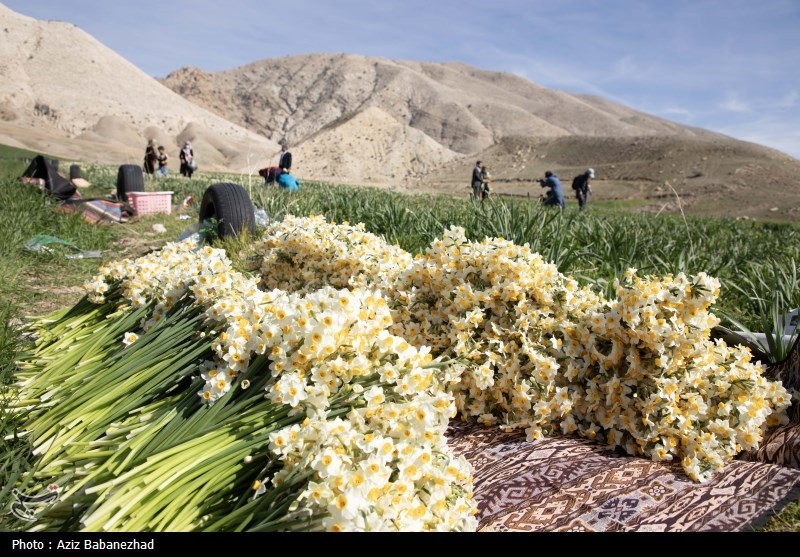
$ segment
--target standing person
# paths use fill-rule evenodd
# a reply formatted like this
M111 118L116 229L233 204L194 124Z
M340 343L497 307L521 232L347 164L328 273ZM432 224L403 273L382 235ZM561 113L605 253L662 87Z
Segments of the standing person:
M146 147L144 158L143 167L144 173L148 175L152 175L155 173L157 165L157 155L155 143L154 139L150 139Z
M278 177L284 173L290 173L292 165L292 157L291 152L288 151L288 143L283 139L280 143L281 147L281 152L279 157L278 168Z
M579 210L585 210L588 196L592 193L590 181L594 176L594 171L591 167L583 173L574 178L572 184L572 188L575 192L579 205Z
M490 191L491 189L490 184L492 180L491 176L488 171L485 165L481 164L481 174L482 180L480 192L481 196L480 197L482 201L489 197Z
M483 168L481 164L481 161L477 161L475 167L473 168L471 181L472 195L474 199L480 199L483 181Z
M158 164L158 168L155 174L160 177L166 177L168 174L168 156L165 151L165 147L161 144L158 148L157 159Z
M184 144L179 155L181 165L180 166L180 174L189 178L191 178L196 167L193 159L194 155L191 143L187 140Z
M561 183L557 175L549 170L545 172L545 178L539 181L541 187L549 188L543 201L544 204L548 206L557 206L562 209L565 209L565 202Z

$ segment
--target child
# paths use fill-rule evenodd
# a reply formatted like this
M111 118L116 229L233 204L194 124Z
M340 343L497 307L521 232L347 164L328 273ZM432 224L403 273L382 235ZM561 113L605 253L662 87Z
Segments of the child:
M168 174L168 156L165 152L165 146L159 146L158 149L157 162L158 160L158 169L156 173L158 177L166 177Z

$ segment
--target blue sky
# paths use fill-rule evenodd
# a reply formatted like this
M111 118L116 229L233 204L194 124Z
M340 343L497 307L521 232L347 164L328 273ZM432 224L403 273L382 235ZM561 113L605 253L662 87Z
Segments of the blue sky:
M27 16L71 22L152 76L161 77L183 66L193 66L209 71L229 69L265 58L308 53L350 53L394 59L440 62L462 62L482 69L513 72L543 86L578 93L595 94L651 114L772 147L800 159L800 0L403 0L286 0L1 0L8 8Z

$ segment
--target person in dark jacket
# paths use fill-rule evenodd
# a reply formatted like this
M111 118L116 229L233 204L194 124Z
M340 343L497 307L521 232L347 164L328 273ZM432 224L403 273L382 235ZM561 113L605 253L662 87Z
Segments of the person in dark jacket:
M475 167L473 168L471 181L472 195L474 199L482 199L483 171L481 161L477 161Z
M593 177L594 179L594 170L590 168L585 172L577 176L573 179L572 187L575 192L579 205L579 210L585 210L587 199L591 192L591 186L590 182Z
M481 195L480 197L482 201L488 198L490 194L491 190L491 186L492 178L485 164L482 164L481 167L482 171L481 176L482 176Z
M288 149L288 145L286 141L280 141L281 148L281 152L279 157L278 168L278 175L285 173L290 173L292 165L292 155Z
M143 170L145 174L152 175L156 172L158 161L158 155L156 151L156 145L154 140L150 139L146 148L143 165Z
M549 188L543 201L544 204L548 206L557 206L563 210L565 207L565 202L561 183L557 175L549 170L545 172L545 178L539 181L541 187L545 188Z

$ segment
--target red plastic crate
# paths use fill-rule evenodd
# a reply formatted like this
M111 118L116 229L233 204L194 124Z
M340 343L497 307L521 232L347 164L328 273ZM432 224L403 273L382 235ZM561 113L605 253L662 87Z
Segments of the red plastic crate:
M161 192L128 192L128 202L132 207L136 215L161 214L171 214L172 206L172 191L163 191Z

